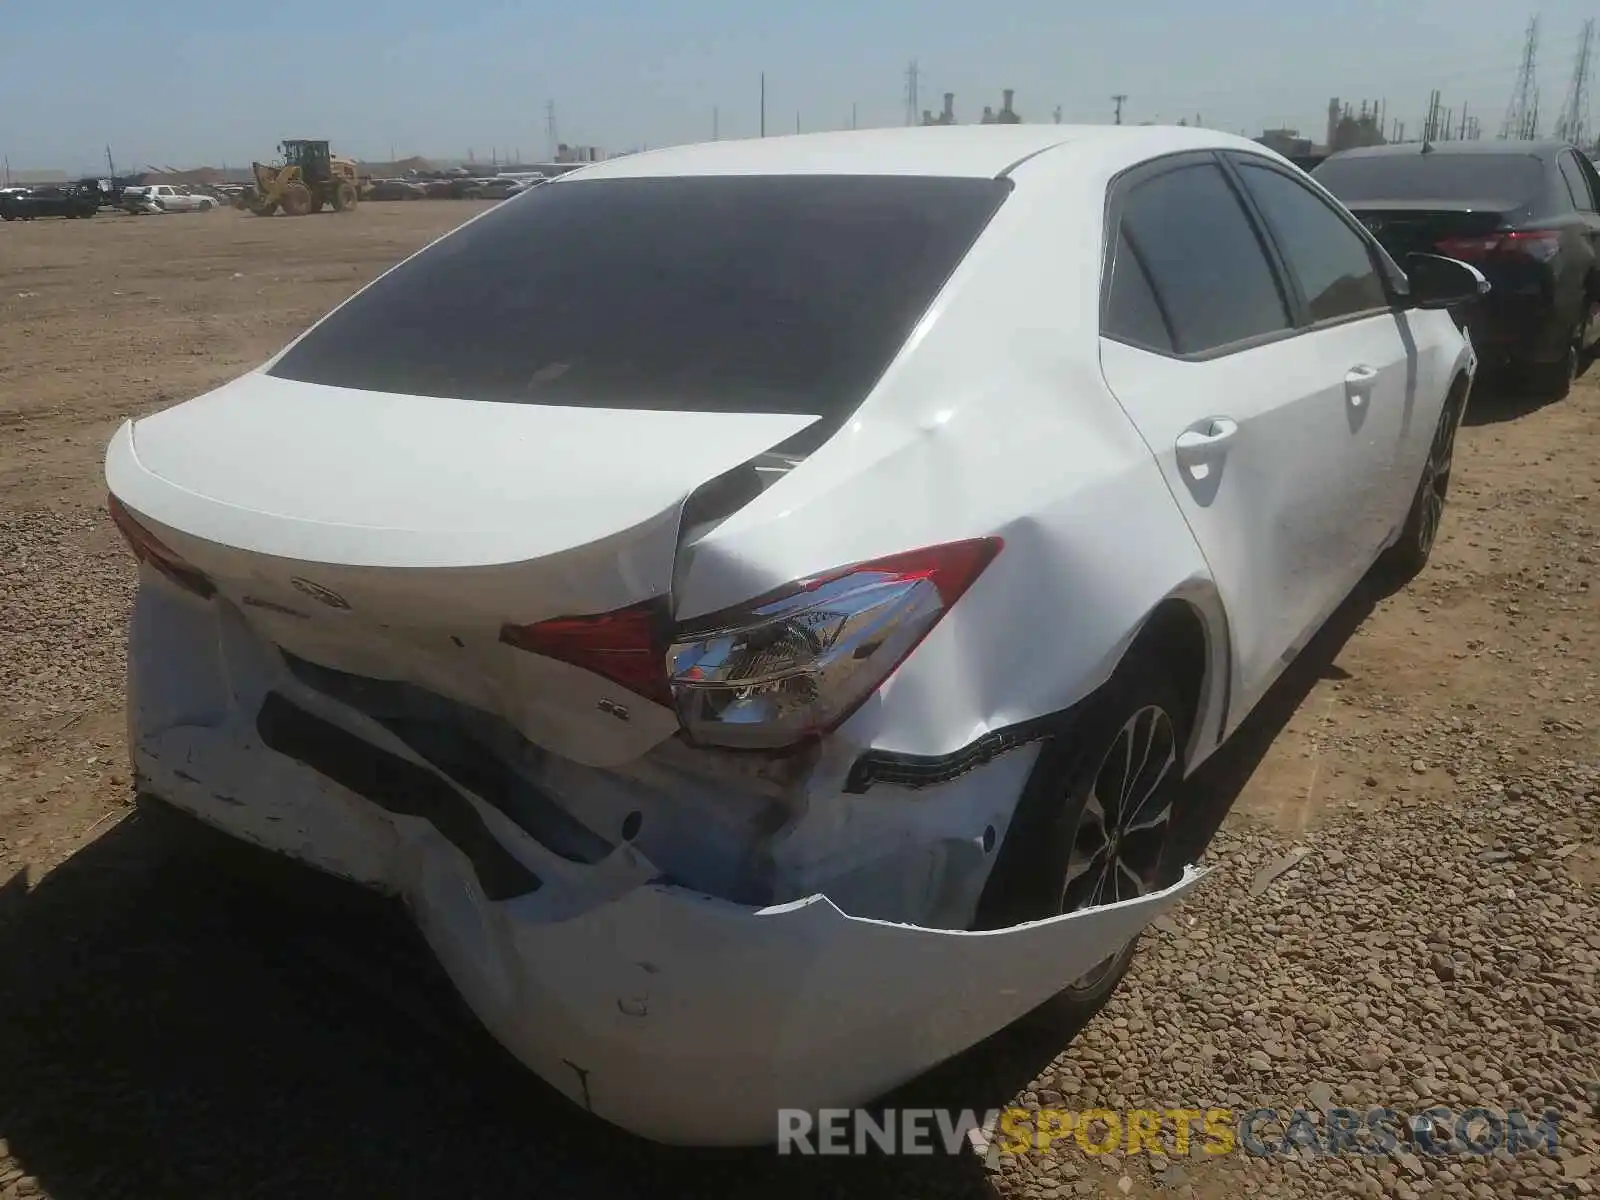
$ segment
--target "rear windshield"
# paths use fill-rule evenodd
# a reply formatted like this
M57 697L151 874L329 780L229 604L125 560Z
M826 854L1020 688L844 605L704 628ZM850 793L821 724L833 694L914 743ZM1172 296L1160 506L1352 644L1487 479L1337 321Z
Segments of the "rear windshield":
M1315 179L1346 204L1382 200L1411 201L1435 199L1448 200L1501 200L1520 206L1536 200L1544 184L1544 166L1538 158L1525 154L1478 153L1457 155L1441 152L1425 154L1386 155L1329 158L1312 172Z
M698 176L565 182L530 190L437 244L380 280L317 326L270 370L279 378L384 392L550 405L819 415L826 426L841 423L865 397L1009 191L1008 182L983 179L881 176Z

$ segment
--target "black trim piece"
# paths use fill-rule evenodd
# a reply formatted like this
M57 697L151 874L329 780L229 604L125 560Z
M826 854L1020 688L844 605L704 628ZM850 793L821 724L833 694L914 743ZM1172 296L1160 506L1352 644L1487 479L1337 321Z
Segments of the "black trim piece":
M493 836L472 804L449 784L426 769L379 748L301 708L277 692L269 692L257 716L257 730L265 746L303 764L389 812L425 819L469 859L485 895L491 900L505 900L537 891L543 881L517 859Z
M875 784L881 783L911 789L919 789L949 782L1005 754L1029 744L1065 733L1077 716L1080 707L1075 707L987 732L971 743L945 755L919 755L881 750L870 750L860 756L852 766L842 790L847 794L862 794Z
M376 721L437 770L508 817L544 847L568 861L595 866L614 850L616 844L593 831L511 768L502 756L507 753L537 760L544 754L501 717L463 705L413 684L359 676L310 662L280 648L285 663L300 682Z

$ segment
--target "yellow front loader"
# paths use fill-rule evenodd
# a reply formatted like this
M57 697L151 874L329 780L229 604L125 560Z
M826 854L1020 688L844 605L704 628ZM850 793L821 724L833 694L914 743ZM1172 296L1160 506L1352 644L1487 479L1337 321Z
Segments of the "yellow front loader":
M329 207L338 212L351 211L358 205L359 185L356 163L352 160L331 155L328 140L285 140L280 146L283 157L282 164L252 163L255 186L241 195L235 206L264 217L281 211L284 215L303 216Z

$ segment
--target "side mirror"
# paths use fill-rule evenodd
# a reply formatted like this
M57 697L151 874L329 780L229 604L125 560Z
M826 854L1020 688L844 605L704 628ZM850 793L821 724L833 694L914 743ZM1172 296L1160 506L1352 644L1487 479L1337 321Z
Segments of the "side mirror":
M1462 261L1434 254L1412 253L1407 256L1405 267L1409 283L1408 294L1412 306L1421 309L1444 309L1479 300L1490 291L1490 284L1486 277L1474 267Z

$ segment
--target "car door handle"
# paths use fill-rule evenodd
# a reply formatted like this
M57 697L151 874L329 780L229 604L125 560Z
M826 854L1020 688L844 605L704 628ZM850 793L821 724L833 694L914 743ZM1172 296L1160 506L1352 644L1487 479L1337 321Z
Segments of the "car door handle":
M1227 446L1238 433L1238 424L1228 417L1213 417L1200 422L1179 434L1175 441L1175 448L1181 458L1192 459L1206 459Z
M1345 386L1347 402L1353 406L1360 406L1366 401L1378 376L1378 369L1365 365L1359 365L1350 369L1345 376Z

